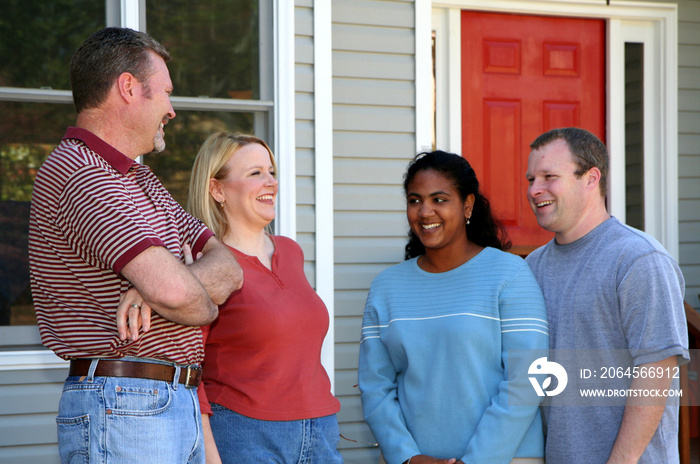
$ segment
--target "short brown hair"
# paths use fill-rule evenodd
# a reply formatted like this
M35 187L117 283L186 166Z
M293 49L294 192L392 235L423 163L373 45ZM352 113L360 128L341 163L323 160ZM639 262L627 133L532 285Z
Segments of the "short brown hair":
M145 33L126 28L108 27L94 33L82 43L72 57L70 65L70 75L74 104L78 113L86 109L99 107L105 100L113 84L122 73L128 72L145 85L153 72L149 51L155 53L166 61L170 61L170 55L160 43Z
M579 178L595 166L602 173L599 184L602 197L607 197L607 178L609 170L609 155L606 147L600 139L590 132L584 129L572 127L566 128L557 128L544 133L537 137L530 145L530 150L536 150L559 139L563 139L566 143L578 167L574 174Z

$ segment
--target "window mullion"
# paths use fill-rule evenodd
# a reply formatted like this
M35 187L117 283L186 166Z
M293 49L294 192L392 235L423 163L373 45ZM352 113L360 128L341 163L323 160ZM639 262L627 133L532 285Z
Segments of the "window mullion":
M0 101L16 101L50 103L73 103L72 96L72 92L68 90L39 89L8 87L0 87Z

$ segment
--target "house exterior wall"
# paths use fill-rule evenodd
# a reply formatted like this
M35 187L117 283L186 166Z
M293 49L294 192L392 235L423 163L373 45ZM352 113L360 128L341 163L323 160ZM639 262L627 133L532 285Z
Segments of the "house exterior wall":
M679 35L679 48L678 97L679 112L678 117L679 187L679 262L686 281L686 299L695 309L700 309L700 126L700 2L692 0L678 1Z
M44 369L40 370L26 369L0 370L0 434L0 461L4 464L59 464L55 420L63 383L67 375L67 369Z
M347 463L376 462L377 449L365 445L374 441L362 418L362 410L356 385L359 331L365 297L372 279L385 268L403 259L404 238L407 231L400 181L406 164L415 152L415 128L414 17L415 5L409 1L333 0L333 74L335 235L335 319L336 393L341 401L341 433L362 443L340 443ZM700 275L700 76L700 1L679 1L678 6L679 28L679 181L680 263L686 279L686 300L699 309Z
M407 229L401 183L405 166L415 153L415 4L409 0L332 0L333 174L334 220L335 288L335 391L343 406L339 414L342 435L361 443L341 440L340 447L347 464L376 463L379 453L377 448L369 445L374 439L363 421L359 393L356 387L360 328L366 294L372 279L385 268L402 260ZM700 1L683 0L678 3L679 31L679 130L679 221L680 263L686 279L686 301L700 309L700 110ZM54 419L66 369L49 369L0 369L0 462L11 464L58 463ZM297 238L306 255L306 272L311 282L315 282L315 208L314 88L314 47L313 0L295 0L295 138Z
M410 1L382 1L332 0L333 116L334 185L335 325L336 394L342 406L339 416L342 435L362 443L354 443L341 439L341 448L347 464L377 462L378 448L365 446L375 441L364 423L357 385L357 367L361 322L367 290L372 279L385 268L403 259L404 238L408 230L405 219L401 180L406 164L415 154L415 69L414 3Z
M296 0L295 5L295 128L296 198L297 202L296 209L297 222L296 240L301 245L305 255L305 269L310 282L315 282L315 245L314 174L314 81L313 0Z

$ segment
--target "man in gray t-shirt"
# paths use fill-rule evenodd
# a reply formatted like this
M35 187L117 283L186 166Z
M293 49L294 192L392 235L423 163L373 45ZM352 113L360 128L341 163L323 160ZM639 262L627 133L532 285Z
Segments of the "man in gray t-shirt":
M562 353L587 353L598 361L601 368L623 367L618 378L609 380L608 388L628 392L664 391L678 389L677 366L689 360L686 322L683 307L684 281L678 265L663 247L649 235L624 225L608 214L605 203L608 156L605 146L597 137L581 128L552 129L532 142L527 172L529 202L541 227L556 234L554 240L530 254L527 259L544 293L550 326L550 358L569 359ZM663 396L656 398L628 396L616 403L599 399L598 403L572 400L582 382L580 378L572 378L567 394L549 397L543 412L547 431L546 444L546 464L597 464L625 462L658 463L678 463L678 402ZM581 377L581 366L567 366L562 362L570 377ZM665 372L665 376L623 375L652 371ZM625 370L619 353L624 353L629 369ZM601 383L602 370L591 370Z

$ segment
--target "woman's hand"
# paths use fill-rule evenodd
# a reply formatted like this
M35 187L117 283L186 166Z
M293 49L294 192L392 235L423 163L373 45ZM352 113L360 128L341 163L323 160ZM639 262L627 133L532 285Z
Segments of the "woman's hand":
M186 265L190 265L194 263L195 260L200 258L202 256L202 252L199 252L196 257L196 259L194 259L192 253L191 248L189 245L185 244L182 249L182 251L184 259Z
M206 464L222 464L222 463L213 435L208 414L202 414L201 416L202 420L203 436L205 448L205 454Z
M465 464L461 460L457 460L456 458L445 459L441 459L425 455L417 455L410 458L410 464Z
M139 340L139 330L142 329L144 334L150 330L151 318L151 309L136 289L132 287L121 295L116 315L116 320L119 337L123 342L129 338L133 341Z

